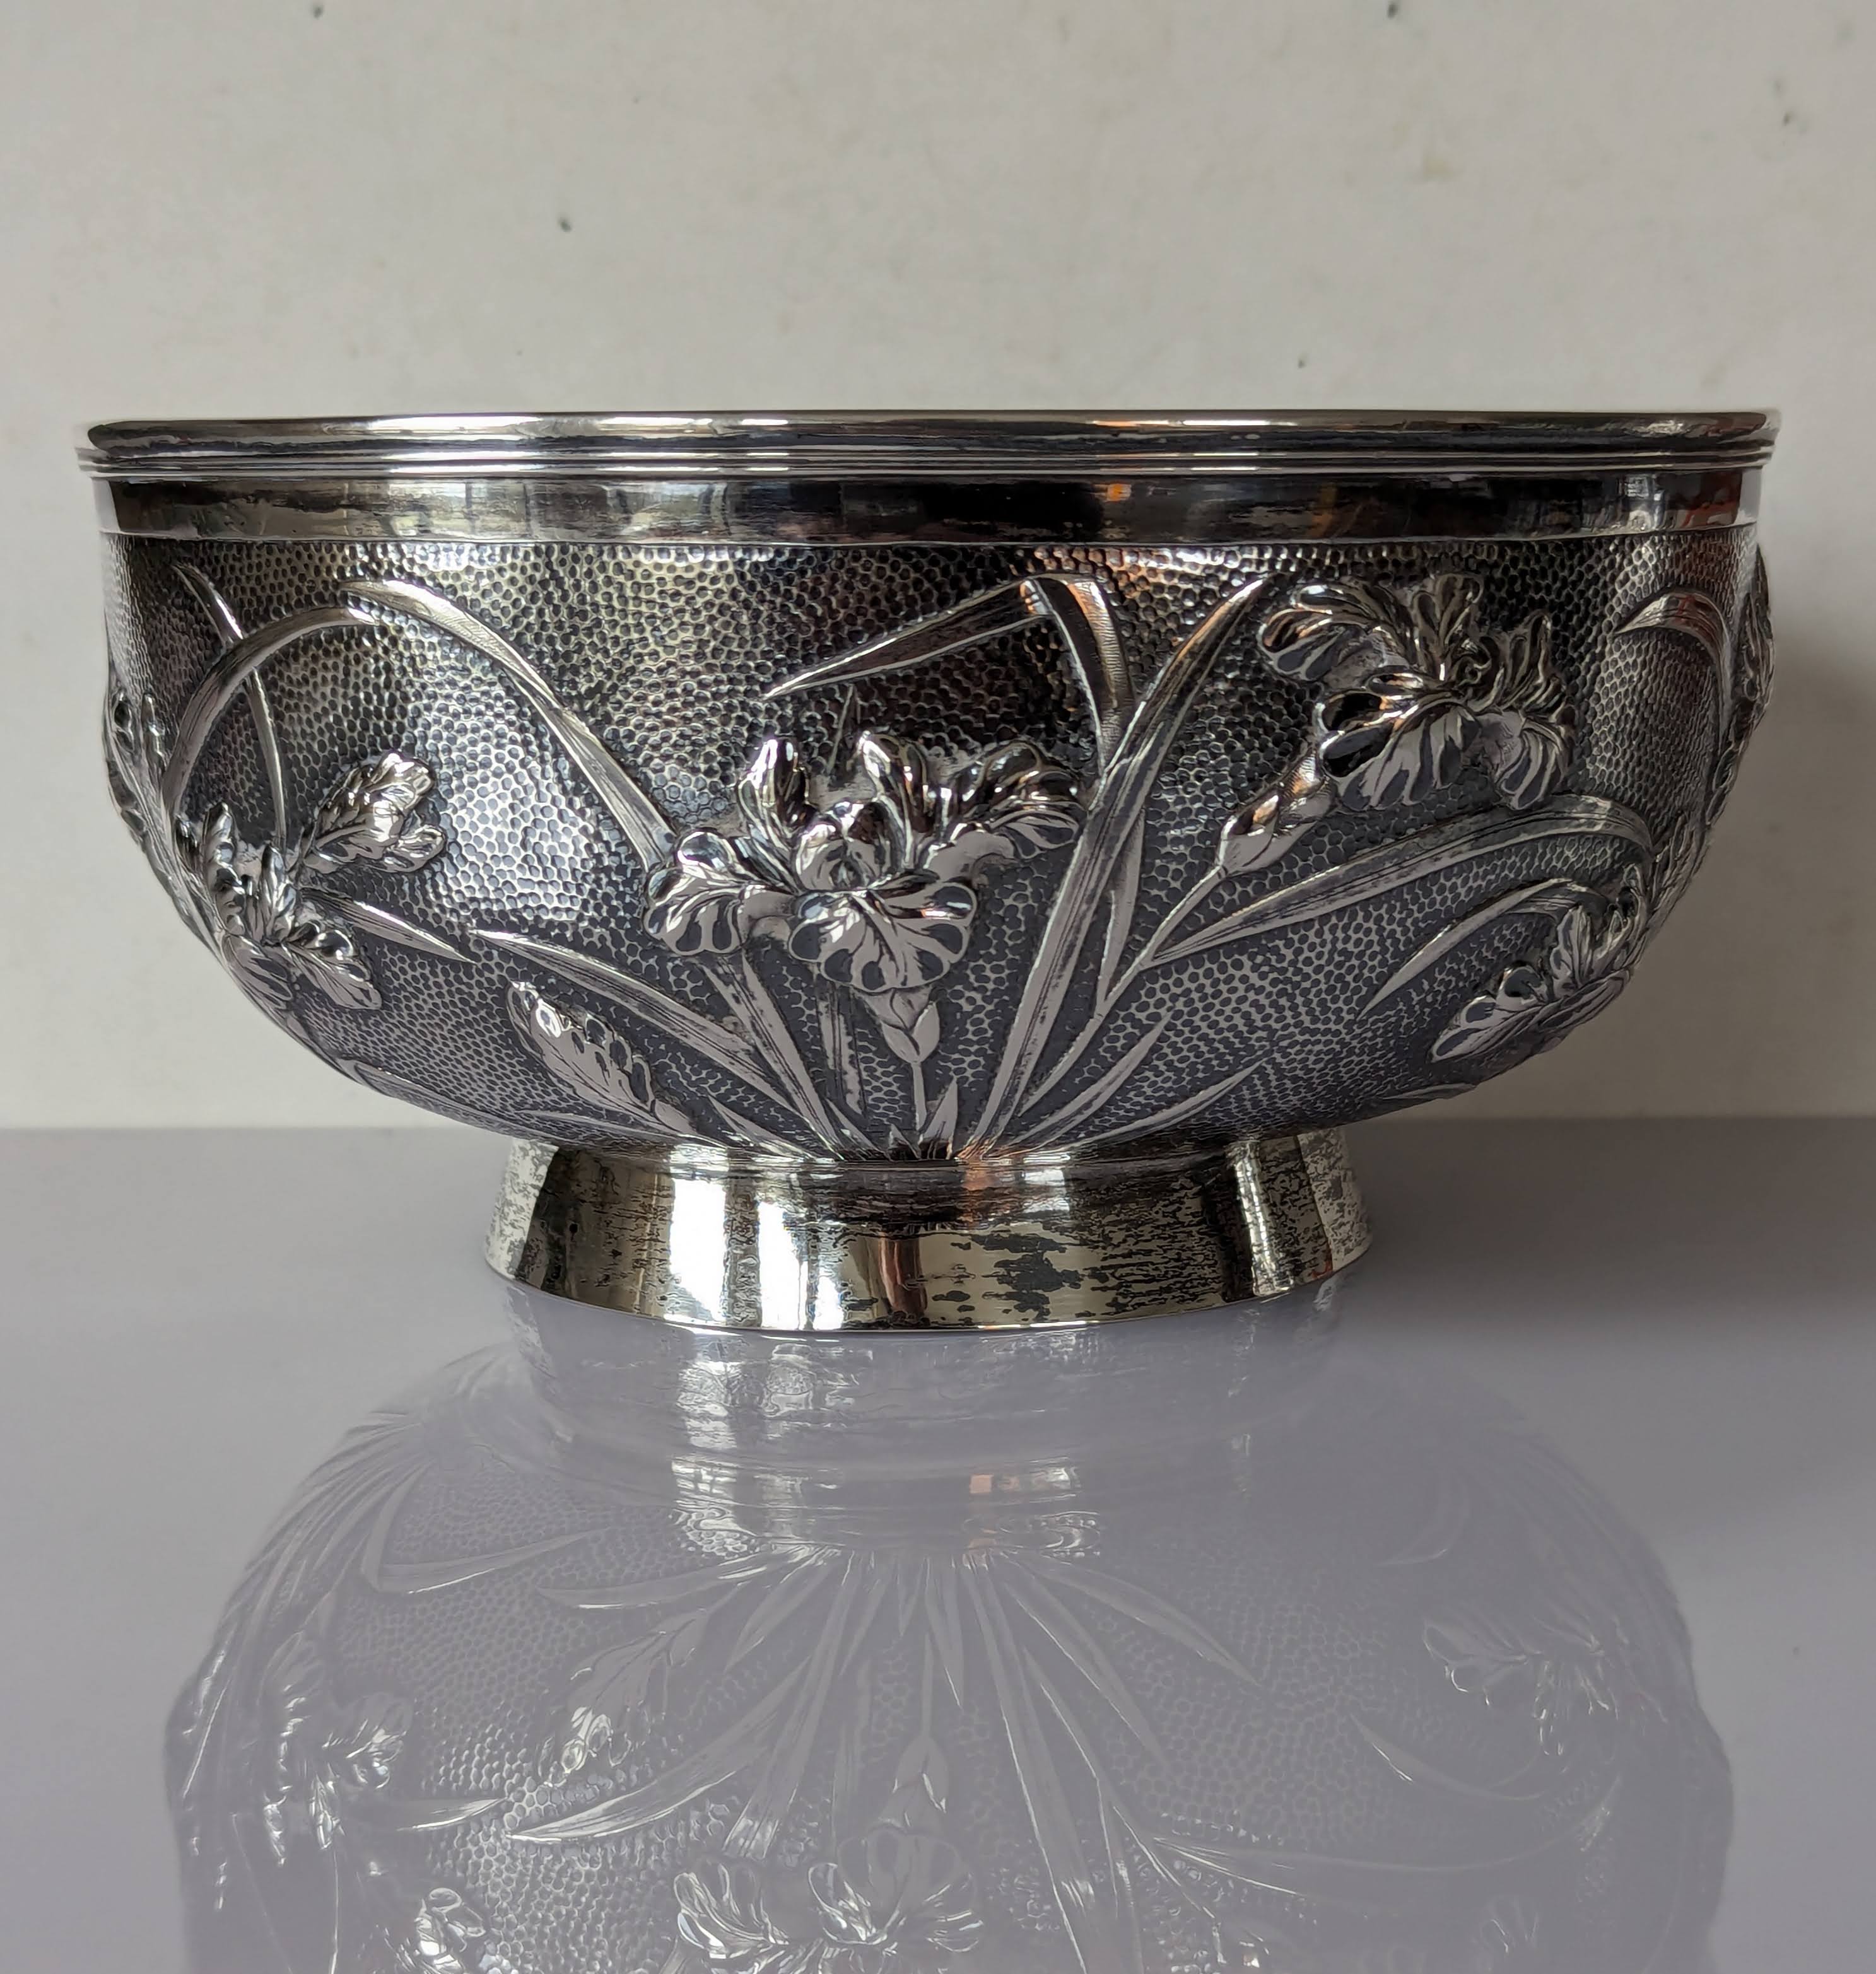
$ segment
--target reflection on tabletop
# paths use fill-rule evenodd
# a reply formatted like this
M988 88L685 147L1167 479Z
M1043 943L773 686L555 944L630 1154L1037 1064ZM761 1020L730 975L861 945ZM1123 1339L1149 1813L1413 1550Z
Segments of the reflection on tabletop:
M1696 1969L1717 1896L1731 1814L1727 1762L1694 1696L1684 1631L1657 1562L1586 1481L1487 1392L1336 1337L1327 1295L1166 1323L1004 1336L736 1337L624 1320L515 1290L516 1342L454 1362L361 1424L300 1489L242 1579L170 1727L169 1772L197 1969L464 1974L1491 1974Z

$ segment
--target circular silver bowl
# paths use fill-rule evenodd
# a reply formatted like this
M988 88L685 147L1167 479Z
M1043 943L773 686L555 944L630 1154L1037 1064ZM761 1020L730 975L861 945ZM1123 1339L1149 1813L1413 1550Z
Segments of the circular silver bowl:
M1279 1294L1353 1259L1367 1235L1336 1126L1471 1086L1556 1041L1612 1000L1697 866L1768 690L1771 636L1753 521L1774 420L1741 415L865 415L379 419L97 427L82 457L99 481L112 662L105 742L117 802L185 920L283 1028L370 1087L520 1139L490 1245L506 1273L575 1298L692 1323L805 1330L1079 1323Z

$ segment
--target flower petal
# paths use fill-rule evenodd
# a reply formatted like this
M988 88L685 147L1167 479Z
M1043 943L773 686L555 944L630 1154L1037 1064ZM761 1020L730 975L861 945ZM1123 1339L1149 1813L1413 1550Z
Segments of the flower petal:
M277 1015L285 1013L293 998L293 969L278 947L264 949L238 933L225 933L218 949L225 966L248 995Z
M948 784L939 809L946 820L943 829L923 849L922 867L943 877L966 879L985 864L1065 847L1079 835L1085 818L1076 783L1065 769L1045 759L1030 743L1015 743L969 762Z
M335 1005L349 1012L366 1012L379 1008L382 1002L370 971L344 928L310 914L303 914L282 949L294 969L314 984Z
M855 738L855 753L861 769L894 821L897 858L894 867L903 867L913 858L918 842L933 829L936 821L940 788L924 749L914 743L865 730Z
M795 840L794 866L799 884L806 890L854 890L895 875L904 870L903 820L884 802L841 801L805 825Z
M654 875L648 887L648 904L644 922L648 933L675 952L687 955L730 953L743 944L757 920L782 908L786 900L765 883L732 840L713 830L697 830L687 833L677 846L673 861Z
M1473 731L1472 715L1459 701L1441 691L1422 687L1420 690L1350 690L1330 696L1317 711L1318 752L1345 807L1356 810L1383 808L1418 803L1453 781L1461 772Z
M715 1960L746 1966L765 1949L783 1943L764 1911L759 1877L753 1866L742 1861L733 1865L712 1864L678 1874L673 1884L679 1911L677 1929L683 1939Z
M930 985L947 972L966 949L977 900L968 886L917 874L863 890L812 892L797 900L788 950L828 978L870 997Z
M808 780L793 741L772 733L763 739L737 787L735 801L749 830L774 856L786 861L792 838L813 813L807 797Z
M438 854L444 844L442 833L431 825L410 827L413 811L434 786L434 777L427 764L393 750L354 766L325 797L308 832L301 861L305 870L327 873L355 860L377 863L396 871L413 871Z
M1533 1032L1552 1005L1548 980L1537 968L1527 965L1508 969L1493 988L1472 997L1452 1017L1432 1046L1430 1056L1436 1061L1463 1060L1493 1054L1522 1042L1527 1044L1527 1052L1538 1045Z

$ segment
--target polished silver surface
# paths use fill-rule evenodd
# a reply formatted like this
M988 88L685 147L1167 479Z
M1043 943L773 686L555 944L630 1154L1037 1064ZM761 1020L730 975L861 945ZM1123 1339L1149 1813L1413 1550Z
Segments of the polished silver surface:
M1589 413L1356 410L1069 412L735 412L394 416L243 421L120 421L91 427L80 454L86 469L107 478L326 473L412 475L572 471L864 476L921 472L946 477L1262 470L1301 466L1419 472L1428 468L1751 466L1764 463L1777 430L1776 414L1764 411Z
M524 1371L507 1336L510 1291L475 1260L478 1205L501 1148L465 1131L0 1133L8 1377L0 1389L0 1896L20 1969L103 1974L185 1965L176 1848L161 1761L166 1711L208 1671L223 1610L231 1729L254 1725L264 1640L311 1625L335 1580L326 1684L284 1775L258 1739L218 1736L192 1799L229 1812L204 1833L246 1859L215 1918L206 1871L188 1867L202 1972L332 1974L332 1894L362 1867L407 1946L455 1927L470 1973L649 1967L680 1938L680 1876L713 1886L758 1767L639 1831L531 1843L514 1831L545 1822L580 1668L612 1651L622 1672L659 1607L583 1608L579 1595L825 1543L870 1593L902 1560L966 1570L1034 1600L1038 1564L1059 1563L1047 1586L1098 1646L1159 1752L1151 1752L1024 1610L1015 1647L1089 1864L1104 1841L1089 1774L1037 1676L1091 1736L1149 1837L1254 1842L1330 1825L1310 1899L1182 1880L1274 1949L1297 1913L1363 1969L1467 1967L1425 1948L1529 1894L1507 1841L1533 1809L1504 1812L1392 1769L1353 1723L1456 1781L1550 1789L1624 1778L1600 1845L1532 1860L1536 1966L1605 1922L1602 1956L1563 1957L1568 1974L1641 1964L1686 1835L1694 1932L1723 1849L1724 1882L1710 1934L1711 1974L1858 1968L1868 1936L1861 1890L1875 1827L1865 1711L1876 1631L1876 1126L1858 1121L1427 1126L1410 1121L1353 1133L1389 1250L1339 1285L1332 1330L1313 1297L1227 1315L1100 1330L951 1339L727 1337L626 1324L530 1295ZM1016 1924L1066 1954L974 1610L962 1611L970 1732L940 1672L932 1738L949 1763L944 1835L969 1872L975 1942L949 1974L1012 1964L996 1952ZM864 1843L917 1724L923 1666L895 1584L845 1675L836 1666L803 1785L763 1864L763 1907L791 1939L815 1944L821 1924L808 1874L841 1865L807 1820L820 1813L842 1731L866 1690L877 1733L851 1801ZM833 1616L834 1565L805 1572L785 1617L712 1683L773 1578L723 1587L694 1658L669 1668L658 1702L672 1739L595 1746L559 1789L569 1812L661 1771L710 1709L726 1726L799 1667ZM1549 1687L1562 1759L1540 1738L1534 1663L1462 1692L1429 1644L1468 1608L1502 1658L1507 1628L1582 1666L1586 1596L1622 1619L1613 1717L1568 1676ZM375 1710L376 1766L331 1797L343 1835L323 1850L295 1806L308 1801L329 1730ZM1716 1823L1726 1800L1698 1716L1673 1686L1674 1735L1635 1696L1691 1658L1699 1707L1731 1766L1730 1846ZM1253 1687L1139 1617L1175 1612L1265 1683ZM448 1828L394 1828L415 1806L536 1793ZM320 1662L303 1649L280 1658L271 1690L308 1693ZM1133 1880L1150 1953L1171 1888ZM238 1955L264 1905L290 1944ZM1113 1607L1087 1587L1115 1582L1160 1601ZM1478 1867L1408 1876L1376 1871L1388 1858ZM1550 1891L1579 1872L1564 1932ZM1632 1781L1658 1814L1645 1826L1624 1806ZM391 1974L390 1946L339 1974ZM1273 1950L1275 1968L1311 1974L1308 1953Z
M753 415L286 421L95 427L80 456L97 484L100 524L109 533L185 539L822 543L1191 543L1561 536L1732 527L1755 518L1760 475L1777 429L1774 414L1458 414Z
M100 526L106 533L183 540L398 540L454 543L1028 543L1179 546L1203 540L1263 543L1555 538L1732 528L1756 518L1760 474L1756 464L1710 468L1515 472L1471 467L1417 477L1338 471L1332 484L1294 472L1176 476L1139 473L1097 484L1071 479L964 480L935 476L857 481L794 475L640 478L592 471L370 479L336 475L101 480L95 488Z
M674 1146L746 1166L929 1166L936 1194L994 1192L1009 1162L1065 1162L1083 1199L1126 1194L1109 1162L1165 1157L1255 1165L1258 1146L1464 1089L1558 1041L1613 998L1696 868L1769 688L1770 620L1749 515L1768 418L1713 416L445 420L100 429L88 459L118 501L205 473L339 488L343 527L270 539L243 507L228 525L106 536L113 661L106 741L118 804L185 920L284 1029L361 1081L459 1118L643 1169ZM647 464L720 491L734 524L680 543L580 533L455 540L430 502L487 485L490 527L513 520L503 487L588 484ZM1230 1298L1257 1214L1239 1210L1157 1249L1165 1264L1089 1295L1087 1320ZM1072 1320L1067 1296L1041 1304L1005 1254L986 1251L964 1289L949 1271L880 1301L875 1266L842 1271L858 1326L963 1294L978 1326ZM988 516L984 538L881 531L867 474L887 466ZM1177 543L1092 540L1074 514L1212 482L1223 461L1251 493L1173 508ZM737 491L764 476L821 517L820 532L751 540ZM897 1230L864 1218L863 1238L935 1254L918 1181ZM737 1280L761 1274L758 1214L717 1215ZM534 1248L616 1244L619 1229L571 1221L554 1198ZM1645 531L1587 525L1614 474L1655 519ZM1081 1212L1031 1237L1064 1278L1091 1244ZM1244 522L1269 467L1279 516L1313 515L1283 541ZM559 1286L630 1275L598 1251L542 1274ZM1675 476L1711 484L1672 514L1649 503ZM646 1292L647 1312L701 1321L695 1300ZM1526 474L1563 495L1533 526ZM1340 1237L1312 1249L1332 1268L1360 1246Z
M1340 1132L1249 1139L1226 1152L1101 1160L1064 1157L799 1163L689 1149L628 1156L523 1143L513 1152L487 1252L497 1271L526 1284L592 1304L709 1326L805 1333L849 1329L993 1329L1071 1325L1215 1307L1283 1294L1331 1275L1366 1251L1369 1228Z

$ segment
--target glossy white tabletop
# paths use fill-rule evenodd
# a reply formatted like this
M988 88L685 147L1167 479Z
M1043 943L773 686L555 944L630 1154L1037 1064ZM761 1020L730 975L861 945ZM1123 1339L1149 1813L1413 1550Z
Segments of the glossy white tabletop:
M1735 1818L1711 1953L1718 1974L1857 1968L1872 1963L1876 1744L1865 1701L1876 1640L1876 1124L1387 1125L1356 1134L1378 1239L1342 1301L1336 1347L1373 1348L1433 1385L1457 1379L1509 1402L1605 1500L1664 1569L1687 1624L1700 1700L1732 1764ZM0 1300L8 1367L1 1401L0 1863L9 1966L75 1973L182 1966L181 1906L160 1760L165 1714L199 1661L243 1565L281 1506L339 1438L394 1392L508 1335L507 1293L478 1256L503 1146L467 1133L21 1134L0 1139ZM1130 1329L1166 1336L1211 1319L1170 1319Z

